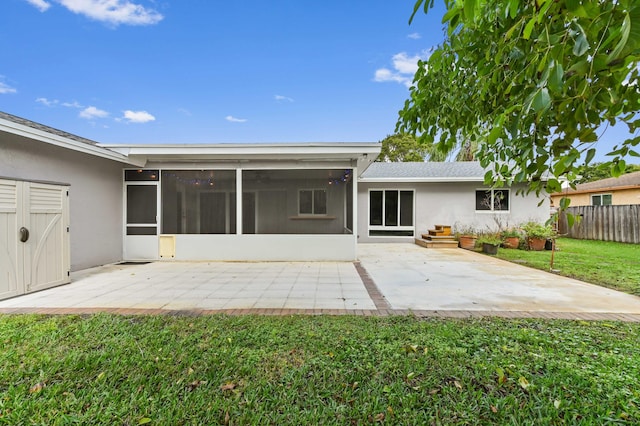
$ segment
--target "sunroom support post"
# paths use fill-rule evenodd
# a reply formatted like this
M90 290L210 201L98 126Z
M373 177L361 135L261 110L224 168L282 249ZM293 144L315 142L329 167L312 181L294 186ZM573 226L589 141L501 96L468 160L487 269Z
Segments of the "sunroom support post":
M242 169L238 168L236 171L236 234L240 236L243 232L243 196L242 173Z
M351 171L352 187L352 206L353 204L351 215L352 213L352 230L354 245L354 252L356 255L356 259L357 261L358 228L358 180L357 178L358 174L358 170L356 166L354 166Z

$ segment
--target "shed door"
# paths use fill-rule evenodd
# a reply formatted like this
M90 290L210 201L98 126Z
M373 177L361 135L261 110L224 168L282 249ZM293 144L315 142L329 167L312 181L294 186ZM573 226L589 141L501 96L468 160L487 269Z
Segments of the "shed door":
M63 186L25 182L24 197L26 210L24 226L29 230L29 238L24 245L24 276L27 292L40 290L64 283L70 282L69 272L70 268L68 218L68 188Z
M19 283L22 286L23 280L21 271L18 270L18 252L22 249L19 245L19 229L17 216L19 200L18 187L19 182L7 180L0 180L0 300L23 293L23 287L19 288Z
M7 180L0 180L0 254L0 299L2 299L43 289L69 282L70 260L68 187L64 186Z

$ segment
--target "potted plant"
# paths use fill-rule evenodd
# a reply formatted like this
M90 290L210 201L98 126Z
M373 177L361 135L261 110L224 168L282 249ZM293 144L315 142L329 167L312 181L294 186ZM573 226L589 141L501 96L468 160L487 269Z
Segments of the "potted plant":
M455 233L457 237L459 243L459 247L465 249L470 250L474 250L476 245L477 239L477 233L472 226L463 227L457 228Z
M554 233L551 225L547 225L534 222L529 222L521 226L526 235L527 241L528 246L530 250L540 251L545 249L545 245L548 239L552 237Z
M508 228L500 232L503 240L503 248L509 248L516 249L519 247L521 232L516 228Z
M497 255L498 248L502 242L502 240L498 234L486 234L478 238L478 243L482 245L482 251L487 254L493 255Z

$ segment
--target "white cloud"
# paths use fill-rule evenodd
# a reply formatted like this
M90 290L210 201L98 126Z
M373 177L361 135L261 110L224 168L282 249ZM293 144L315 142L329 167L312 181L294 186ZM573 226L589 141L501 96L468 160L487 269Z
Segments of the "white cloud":
M62 106L70 108L83 108L83 106L76 101L72 101L74 102L65 102L61 103Z
M29 3L35 7L42 12L44 12L48 10L51 6L52 5L44 0L25 0Z
M275 95L274 98L276 101L281 102L294 102L294 99L291 98L286 96L280 95Z
M49 107L53 106L59 103L59 101L57 100L50 100L46 98L40 97L41 98L37 98L35 101Z
M375 71L374 77L374 81L379 82L396 82L404 85L410 87L412 83L414 75L418 68L418 61L426 59L427 54L423 53L412 56L408 56L406 52L402 52L392 56L393 70L386 68L381 68Z
M146 123L151 121L155 121L155 117L146 111L137 111L125 110L123 118L130 123Z
M109 113L103 110L101 110L93 106L89 106L81 111L78 115L82 118L88 119L101 118L108 117Z
M8 94L17 93L17 90L14 88L1 81L0 82L0 94ZM3 76L0 76L0 80L2 77Z
M121 24L130 25L151 25L156 24L164 18L162 14L155 10L135 3L129 0L53 0L74 13L79 14L94 20L107 23L116 26ZM26 0L42 12L46 11L52 5L45 0Z
M421 35L419 33L415 32L410 34L407 37L411 39L417 40L421 38Z
M247 119L243 119L234 117L230 115L229 115L225 117L225 121L226 120L230 122L242 123L247 121Z

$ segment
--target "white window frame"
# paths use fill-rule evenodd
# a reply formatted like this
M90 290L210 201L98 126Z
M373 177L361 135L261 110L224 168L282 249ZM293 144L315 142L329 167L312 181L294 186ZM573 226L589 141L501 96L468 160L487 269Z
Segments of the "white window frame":
M298 216L327 216L329 211L328 206L328 190L325 188L302 188L298 190ZM312 196L311 199L312 206L311 213L301 213L301 193L304 191L310 191ZM320 191L324 192L325 200L325 213L315 213L315 191Z
M368 236L371 238L415 238L415 229L416 191L412 188L371 188L368 190L367 205L367 216ZM398 223L400 223L401 213L400 192L412 192L412 210L411 214L412 222L412 226L403 226L399 224L394 226L385 225L384 220L386 212L386 203L385 192L389 191L398 191ZM382 192L382 213L383 225L371 225L371 192ZM371 231L411 231L412 235L408 236L386 235L371 235Z
M474 192L474 208L476 213L482 213L503 214L507 214L511 212L511 188L477 188ZM491 192L491 204L490 209L482 210L478 210L475 204L478 191L487 192ZM508 209L504 210L495 210L494 207L495 204L494 199L496 191L507 191L508 197Z
M599 206L612 205L613 203L613 199L612 195L614 194L610 193L607 193L591 194L590 199L592 207L593 206ZM603 204L602 200L604 196L608 196L606 195L610 196L610 201L612 201L608 204ZM600 204L594 204L594 197L600 197Z

